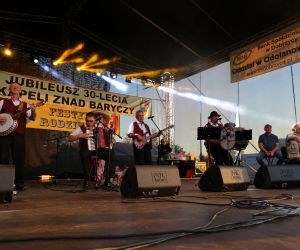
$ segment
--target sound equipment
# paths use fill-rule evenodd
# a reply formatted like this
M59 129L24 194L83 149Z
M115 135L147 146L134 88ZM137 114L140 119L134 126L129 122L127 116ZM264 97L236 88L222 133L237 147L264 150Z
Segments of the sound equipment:
M300 186L300 165L292 164L290 165L286 164L288 165L268 166L263 166L259 168L255 176L254 183L255 187L264 189L275 188L299 188Z
M129 168L123 178L120 188L121 193L123 197L130 198L145 198L163 196L172 196L178 194L181 186L181 182L179 176L178 170L176 166L146 165L137 165L137 166Z
M224 191L235 191L246 190L250 183L250 179L246 168L239 166L212 166L206 170L201 177L198 184L199 188L203 191L213 191L217 192Z
M13 165L0 165L0 202L10 202L12 201L14 185L15 170L15 166Z

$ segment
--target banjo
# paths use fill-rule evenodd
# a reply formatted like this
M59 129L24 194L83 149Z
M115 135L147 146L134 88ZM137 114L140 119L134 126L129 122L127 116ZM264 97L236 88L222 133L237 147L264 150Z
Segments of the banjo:
M18 126L18 120L22 114L28 111L28 110L32 108L30 107L22 111L18 110L16 112L12 113L4 113L0 114L1 119L2 118L4 118L5 121L1 124L0 125L0 136L5 136L10 134L15 131ZM42 102L39 102L32 106L36 107L39 107L43 105L44 105L44 101L40 101Z
M147 143L147 141L156 137L161 133L166 130L170 129L174 127L174 125L171 125L161 130L160 131L150 135L151 136L142 136L142 139L140 140L136 138L135 140L134 138L134 143L136 148L138 149L142 149Z

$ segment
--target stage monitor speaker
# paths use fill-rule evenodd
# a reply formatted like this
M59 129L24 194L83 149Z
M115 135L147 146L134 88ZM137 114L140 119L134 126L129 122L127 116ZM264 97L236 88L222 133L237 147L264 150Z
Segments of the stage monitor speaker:
M246 190L250 183L250 179L246 168L239 166L212 166L206 170L200 178L198 185L202 191L212 191L216 192L225 191L235 191Z
M123 178L120 189L122 196L128 198L143 198L163 196L172 196L178 194L181 186L181 181L179 175L178 169L176 166L156 165L137 165L137 166L129 168Z
M4 165L0 164L0 201L3 202L11 202L12 200L13 193L14 187L15 167L14 165Z
M255 187L264 189L275 188L299 188L300 186L300 165L292 164L290 165L265 166L260 167L257 172L255 176L254 183Z

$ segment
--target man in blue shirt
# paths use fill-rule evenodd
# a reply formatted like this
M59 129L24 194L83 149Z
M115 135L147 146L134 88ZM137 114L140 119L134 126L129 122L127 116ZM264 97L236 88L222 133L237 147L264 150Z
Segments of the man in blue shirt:
M263 160L266 158L276 157L278 159L277 164L278 165L282 164L284 160L281 152L278 138L276 135L272 134L272 127L269 123L264 126L265 133L259 136L258 144L261 151L260 150L259 154L256 159L258 163L262 166L266 166L265 162Z

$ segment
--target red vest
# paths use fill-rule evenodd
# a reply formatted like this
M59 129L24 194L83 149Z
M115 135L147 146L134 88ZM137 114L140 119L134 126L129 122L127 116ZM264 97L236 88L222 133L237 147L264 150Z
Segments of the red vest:
M12 101L11 99L4 99L3 102L3 106L1 110L1 113L9 113L13 114L17 111L19 106L15 106ZM13 132L20 134L24 134L26 129L26 119L27 117L26 112L23 112L18 120L18 125L15 131ZM22 111L25 111L27 107L27 103L25 102L23 102L23 106Z
M137 122L134 122L133 126L134 130L133 133L136 133L142 136L144 136L144 132L143 131L139 126ZM148 125L144 123L144 124L149 135L151 135L149 126Z
M108 131L108 129L101 127L98 128L99 143L98 148L110 148L110 145L111 135ZM83 148L88 148L88 146L87 139L81 138L79 140L80 147ZM80 127L84 134L85 132L86 134L87 129L85 125L84 124L80 126Z

